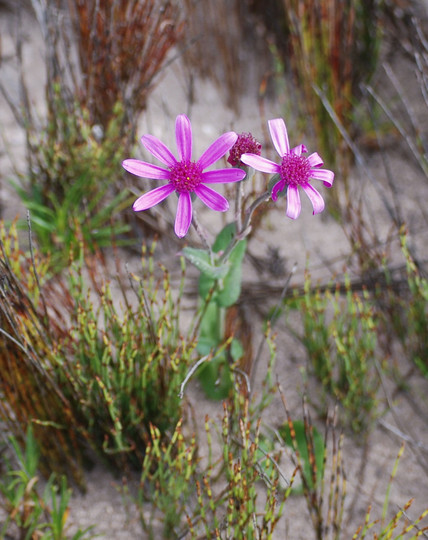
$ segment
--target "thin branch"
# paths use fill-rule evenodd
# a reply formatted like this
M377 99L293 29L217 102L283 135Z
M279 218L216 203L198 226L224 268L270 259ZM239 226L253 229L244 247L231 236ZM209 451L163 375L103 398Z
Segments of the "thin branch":
M208 360L211 356L210 354L199 359L192 367L188 372L185 378L181 384L180 387L179 398L183 400L184 393L184 389L187 383L191 377L195 372L199 366Z

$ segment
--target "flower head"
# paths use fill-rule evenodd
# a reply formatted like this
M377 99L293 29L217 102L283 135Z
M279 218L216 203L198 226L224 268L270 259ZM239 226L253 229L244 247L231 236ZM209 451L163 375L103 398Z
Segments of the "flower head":
M210 208L217 211L226 211L229 207L228 200L205 184L223 183L241 181L245 176L245 172L239 169L221 169L208 171L204 170L222 157L235 143L238 136L233 132L228 132L219 137L202 155L197 161L192 161L192 132L190 120L183 114L177 117L175 126L178 155L178 160L165 144L152 135L144 135L141 139L143 146L154 156L167 167L162 167L134 159L127 159L121 164L127 171L140 177L166 181L168 182L140 196L133 204L134 211L142 211L152 207L161 202L174 192L178 195L178 203L175 224L175 232L179 237L183 237L187 234L192 218L192 194L196 195Z
M271 195L273 200L277 199L280 192L287 190L287 208L286 215L294 220L300 215L301 209L300 195L298 188L302 188L311 201L313 208L313 214L318 214L324 210L324 201L320 193L311 185L310 180L321 180L327 188L332 186L335 174L329 170L320 168L323 164L321 157L315 152L306 157L307 149L303 144L290 149L286 125L282 119L275 119L268 122L270 134L275 148L281 158L281 162L278 164L253 153L248 153L241 156L241 161L257 170L268 173L278 174L279 178L278 182L273 186Z
M246 153L252 153L250 154L260 155L262 146L253 136L251 133L240 133L235 143L231 149L227 161L234 167L242 165L241 156Z

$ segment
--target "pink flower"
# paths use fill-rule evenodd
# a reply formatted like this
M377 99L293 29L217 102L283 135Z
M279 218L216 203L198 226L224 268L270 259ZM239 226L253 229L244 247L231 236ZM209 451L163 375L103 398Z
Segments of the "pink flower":
M203 171L222 157L233 146L237 139L237 134L233 132L228 132L219 137L202 155L198 161L192 161L192 132L190 120L182 113L176 120L176 139L178 154L178 161L164 143L152 135L144 135L141 139L143 145L150 153L163 163L166 167L157 166L140 160L130 159L123 161L122 165L127 171L140 177L167 181L167 183L148 192L139 197L133 204L134 211L141 211L151 208L165 199L172 193L176 192L178 196L178 203L175 224L175 232L178 237L183 237L187 234L192 218L192 194L196 195L210 208L217 211L226 211L229 207L228 201L221 195L204 184L224 183L240 181L244 178L246 173L240 169L222 169L207 171Z
M335 174L330 170L318 168L324 164L321 158L316 152L306 156L307 148L302 144L290 149L286 126L283 120L281 118L270 120L268 123L271 136L274 146L281 158L281 162L277 164L265 158L249 153L241 155L241 161L257 170L268 173L279 174L279 181L273 186L271 195L273 200L277 200L279 193L287 189L287 208L286 215L294 220L301 214L301 203L298 188L301 187L311 201L313 208L313 214L321 213L325 206L324 201L320 193L311 185L310 180L321 180L327 188L332 186Z
M262 146L253 136L251 133L242 133L238 135L237 140L231 149L229 156L227 160L233 167L237 167L242 164L241 161L241 156L246 153L251 153L256 155L260 155Z

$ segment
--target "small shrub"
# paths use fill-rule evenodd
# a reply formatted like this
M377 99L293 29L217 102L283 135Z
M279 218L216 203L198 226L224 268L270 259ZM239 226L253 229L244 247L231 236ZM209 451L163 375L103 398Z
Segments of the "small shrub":
M111 287L114 283L100 277L99 261L92 267L93 283L98 283L95 295L96 302L89 297L94 293L86 287L82 260L75 263L70 272L68 293L72 301L69 312L70 320L70 331L59 344L51 359L65 393L73 403L74 412L85 427L92 443L98 450L107 454L117 463L130 460L136 464L143 459L145 446L150 439L151 425L156 426L163 435L176 424L181 414L179 393L180 385L191 362L191 357L195 344L186 340L180 333L179 313L181 300L172 296L169 273L162 267L160 275L156 277L153 255L144 249L142 276L129 276L135 288L136 303L126 294L122 276L116 283L120 286L122 306L113 301Z
M68 512L68 504L71 493L64 476L58 479L55 475L51 475L44 488L42 496L38 493L38 475L39 453L31 426L27 430L24 451L15 438L11 438L10 443L13 448L17 461L17 468L7 463L6 471L0 481L0 507L5 515L0 531L0 538L11 538L10 533L17 533L19 538L36 538L58 540L79 540L83 538L92 538L88 534L92 527L88 527L85 531L78 530L73 536L68 534L66 525Z
M49 122L45 130L33 132L30 139L31 153L28 177L14 184L16 191L31 215L31 224L42 252L48 256L52 270L59 270L68 264L70 254L76 258L79 248L79 236L83 237L85 244L94 247L110 246L114 237L119 244L118 237L130 229L118 216L129 203L127 190L123 190L115 196L112 192L112 186L116 182L121 158L119 124L123 111L119 105L114 110L115 116L108 126L105 136L102 140L97 139L89 124L87 111L80 109L76 102L71 109L63 99L58 85L54 85L52 98L54 103ZM25 229L28 225L24 220L20 226Z
M1 291L2 327L0 347L7 353L1 355L2 367L0 414L12 432L18 436L30 422L37 427L35 434L47 472L59 471L80 477L82 463L89 446L113 464L139 466L143 458L145 447L150 440L150 425L155 425L163 435L174 426L181 414L179 393L195 344L181 336L179 328L180 297L172 297L169 274L164 269L157 276L152 253L144 250L141 276L129 276L138 301L132 301L122 276L114 283L121 292L122 307L113 302L110 290L113 285L106 277L107 271L99 257L91 261L83 256L83 245L80 257L65 274L62 282L43 282L31 260L7 234L3 233L1 268L4 274ZM37 253L33 260L40 260Z
M428 508L424 511L415 519L409 519L408 512L414 500L410 500L392 516L389 522L387 522L387 514L389 507L389 499L391 486L396 475L400 459L404 450L404 443L398 453L390 478L385 495L382 514L381 518L371 521L371 507L368 508L365 518L364 524L360 526L352 537L352 540L361 540L365 539L368 533L373 534L374 539L413 540L425 536L428 529L426 522L428 515Z
M320 380L325 391L335 396L343 407L346 421L356 432L360 431L368 426L376 413L377 400L376 395L379 384L379 380L375 373L374 363L377 343L376 322L374 310L368 294L365 290L361 296L352 291L349 278L345 277L344 298L338 286L333 294L328 288L322 292L319 288L312 289L310 275L306 273L303 297L297 299L296 306L303 321L303 333L299 338L307 350L309 371Z
M317 139L321 145L323 155L329 163L336 163L342 153L337 151L341 138L336 126L317 91L322 93L337 117L347 130L352 127L355 105L361 93L360 84L370 78L376 65L380 41L378 21L381 13L377 1L362 2L357 0L336 1L314 0L305 3L295 0L285 0L284 4L289 46L292 52L286 51L303 96L301 105L311 119Z

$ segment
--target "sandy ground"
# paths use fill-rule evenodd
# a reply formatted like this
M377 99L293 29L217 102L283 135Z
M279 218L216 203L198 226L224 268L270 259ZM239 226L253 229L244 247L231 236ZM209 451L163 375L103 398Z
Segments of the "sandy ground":
M367 507L371 502L373 517L380 517L385 493L395 458L404 439L406 446L391 492L390 511L395 512L411 498L415 499L408 515L415 519L428 504L428 436L427 429L428 407L428 381L415 371L408 379L409 391L396 392L393 383L387 382L379 397L384 405L388 397L390 406L371 432L359 439L345 432L343 450L347 480L347 493L343 538L351 538L358 525L362 524ZM223 105L218 90L206 81L196 81L195 100L189 107L186 83L179 64L175 62L152 94L147 112L142 119L139 134L152 133L174 147L173 128L176 115L186 111L194 125L195 155L199 155L219 134L230 129L253 132L256 137L262 138L262 122L256 100L256 91L243 95L241 113L237 115ZM268 246L277 246L289 272L295 261L298 265L291 284L300 284L309 253L309 266L315 277L328 279L335 273L341 274L343 265L349 254L349 245L342 229L326 212L323 217L312 217L309 203L304 200L301 218L294 222L285 217L283 207L270 213L263 229L258 230L250 245L251 252L261 257L266 256ZM121 480L98 466L87 474L88 491L85 495L74 493L71 503L69 521L82 527L96 523L95 530L101 538L120 540L143 538L135 506L121 492ZM0 202L4 219L9 219L24 211L5 182L11 171L10 153L20 168L23 164L23 137L4 101L0 97L0 124L4 141L0 147ZM278 324L278 353L276 371L291 410L300 417L303 386L300 371L306 360L303 349L286 332L284 321ZM418 200L427 200L428 186L408 156L394 149L389 157L395 177L399 179L400 201L410 217L413 230L418 227ZM385 241L389 232L388 217L379 195L379 191L361 167L351 173L351 185L357 194L363 192L367 208L381 241ZM274 538L288 538L292 540L306 540L314 537L303 497L294 495L289 501ZM43 94L43 62L41 41L30 20L26 19L28 26L28 39L25 50L28 69L26 73L36 103L41 103ZM12 95L16 95L17 87L12 66L13 42L8 32L11 28L10 19L0 11L0 28L4 60L0 75ZM207 402L196 383L191 383L186 395L203 419L206 412L215 418L222 416L222 404ZM367 157L368 171L385 187L389 176L378 155ZM247 260L244 277L246 283L258 283L264 279L268 284L281 286L285 277L259 276ZM271 425L283 424L285 417L278 395L265 415ZM283 98L267 103L266 118L283 117L284 107ZM214 233L223 217L201 212L201 220L207 220L209 231ZM421 252L427 241L427 230L426 225L413 243ZM384 359L397 365L405 373L409 368L401 357ZM256 381L263 378L266 363L263 359L258 366ZM323 422L315 417L314 422L323 431ZM255 318L254 335L261 323ZM143 189L143 182L135 182L136 189ZM407 75L404 68L399 73L405 80ZM317 384L311 380L309 391ZM132 255L128 253L129 263L133 264ZM421 104L421 113L426 115L426 111Z

